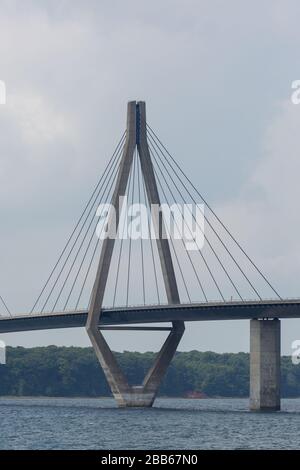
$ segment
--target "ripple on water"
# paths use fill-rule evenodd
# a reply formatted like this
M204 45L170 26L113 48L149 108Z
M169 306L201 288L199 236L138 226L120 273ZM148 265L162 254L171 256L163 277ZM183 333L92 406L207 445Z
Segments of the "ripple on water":
M152 409L118 409L112 399L58 398L1 398L0 403L0 449L7 449L221 449L300 449L300 399L282 400L282 411L273 413L249 413L247 399L215 399L195 400L173 399L158 399Z

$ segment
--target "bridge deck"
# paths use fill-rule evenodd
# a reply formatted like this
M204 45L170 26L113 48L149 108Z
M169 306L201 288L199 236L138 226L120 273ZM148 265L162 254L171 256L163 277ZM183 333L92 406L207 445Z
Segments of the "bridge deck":
M161 323L170 322L175 320L194 321L229 320L240 320L258 318L300 318L300 299L287 299L280 301L276 300L250 301L215 302L191 304L151 306L152 307L138 307L107 309L103 309L100 319L100 325L126 325L150 323ZM0 318L0 333L67 328L84 327L87 319L87 310L59 312L52 313L12 315L14 317L4 317Z

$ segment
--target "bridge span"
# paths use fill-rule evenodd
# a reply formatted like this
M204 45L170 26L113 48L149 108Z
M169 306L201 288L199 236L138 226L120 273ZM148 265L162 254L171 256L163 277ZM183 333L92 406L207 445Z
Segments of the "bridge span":
M119 325L125 328L130 325L158 323L166 323L176 321L183 321L187 322L196 321L235 320L268 319L280 318L285 319L300 318L300 299L287 299L281 300L243 301L213 302L173 305L160 305L102 309L99 319L99 327L114 327ZM18 332L53 329L85 327L88 314L88 310L77 310L48 313L16 314L11 317L0 317L0 333Z

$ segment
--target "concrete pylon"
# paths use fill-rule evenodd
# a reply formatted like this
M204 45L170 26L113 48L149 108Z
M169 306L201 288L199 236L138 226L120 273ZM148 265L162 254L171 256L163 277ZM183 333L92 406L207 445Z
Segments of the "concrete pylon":
M250 320L250 409L254 411L275 411L280 409L280 320L276 318L272 320Z
M98 359L102 367L113 394L119 406L126 407L148 407L152 406L162 379L175 353L184 332L184 321L173 322L171 330L154 363L140 386L130 386L98 326L115 241L114 236L109 236L110 231L119 226L119 218L133 160L134 152L137 146L139 156L149 204L161 205L147 140L145 102L128 102L126 140L116 184L111 203L116 212L116 221L111 214L108 219L108 235L103 241L87 322L86 329ZM180 300L177 285L168 239L157 236L157 245L167 298L169 304L179 304ZM161 234L165 232L164 222L162 219L161 228ZM160 233L156 226L156 233Z

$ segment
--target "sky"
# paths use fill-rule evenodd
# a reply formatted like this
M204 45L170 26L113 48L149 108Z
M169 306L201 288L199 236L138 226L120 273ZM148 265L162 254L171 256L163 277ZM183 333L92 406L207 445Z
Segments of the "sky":
M29 310L73 226L125 127L126 105L129 100L146 100L149 122L185 171L278 290L283 297L300 297L299 277L300 269L299 155L300 106L292 102L292 82L299 79L300 4L296 1L256 0L250 2L209 0L117 1L87 0L0 0L0 80L5 81L7 92L6 105L0 105L0 203L1 227L0 260L0 291L13 312L25 312ZM228 322L194 323L188 326L179 350L249 351L249 322ZM28 346L57 344L88 346L89 341L84 329L2 335L7 344ZM108 338L113 349L155 350L161 345L162 334L115 333ZM300 338L300 320L282 322L282 351L290 355L292 341Z

